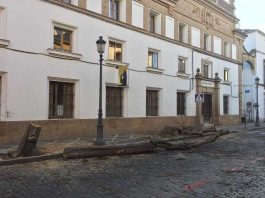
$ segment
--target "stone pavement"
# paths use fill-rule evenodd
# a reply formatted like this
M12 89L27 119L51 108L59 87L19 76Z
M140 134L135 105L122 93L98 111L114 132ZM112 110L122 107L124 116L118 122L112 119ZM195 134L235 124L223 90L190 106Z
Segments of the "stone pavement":
M143 198L148 197L179 198L192 197L197 198L201 197L206 198L218 197L241 198L261 198L265 197L265 155L264 151L265 143L265 131L263 129L254 131L247 131L243 130L239 133L230 134L219 138L216 142L202 146L198 148L186 151L161 151L155 154L102 158L62 161L64 160L55 160L38 163L0 167L0 186L1 198L15 198L26 197L54 198L63 197L69 198L106 197L122 197Z

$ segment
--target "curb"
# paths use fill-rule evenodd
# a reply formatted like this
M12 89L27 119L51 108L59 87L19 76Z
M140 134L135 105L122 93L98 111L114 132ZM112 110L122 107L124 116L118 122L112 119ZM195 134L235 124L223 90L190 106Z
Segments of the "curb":
M251 128L248 130L253 131L263 129L265 129L265 127L253 127L255 128Z
M13 159L0 161L0 166L11 165L27 163L37 162L42 161L54 159L58 159L63 157L63 154L62 153L59 153L55 154L45 155L29 157Z

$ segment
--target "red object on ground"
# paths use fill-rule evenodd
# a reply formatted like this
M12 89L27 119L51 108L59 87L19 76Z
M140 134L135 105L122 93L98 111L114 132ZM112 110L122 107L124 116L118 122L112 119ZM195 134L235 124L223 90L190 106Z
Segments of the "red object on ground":
M205 179L206 180L202 180L194 183L193 184L189 184L185 186L185 190L190 191L201 187L205 185L205 183L206 185L208 181Z

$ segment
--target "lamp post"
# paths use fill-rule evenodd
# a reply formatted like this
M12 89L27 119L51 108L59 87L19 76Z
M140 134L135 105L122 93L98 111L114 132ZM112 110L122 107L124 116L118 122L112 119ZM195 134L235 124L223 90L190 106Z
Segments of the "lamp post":
M100 61L99 59L100 64L100 68L99 85L99 107L98 114L97 131L97 138L94 144L99 146L105 144L105 142L103 138L103 126L104 128L103 122L103 118L102 101L102 70L103 54L105 50L106 41L104 41L102 36L101 35L97 41L96 40L97 48L98 53L99 51L100 57Z
M258 88L260 79L258 77L255 79L256 87L256 120L255 125L256 127L260 127L259 118L259 108L258 97L259 99L258 94Z

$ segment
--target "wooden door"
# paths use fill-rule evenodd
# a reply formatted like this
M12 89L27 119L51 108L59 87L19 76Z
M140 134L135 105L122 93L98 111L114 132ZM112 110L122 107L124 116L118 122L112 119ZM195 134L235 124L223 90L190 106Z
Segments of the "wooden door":
M204 103L202 105L202 114L204 118L204 122L209 122L209 123L211 122L212 114L212 95L208 94L204 94Z

